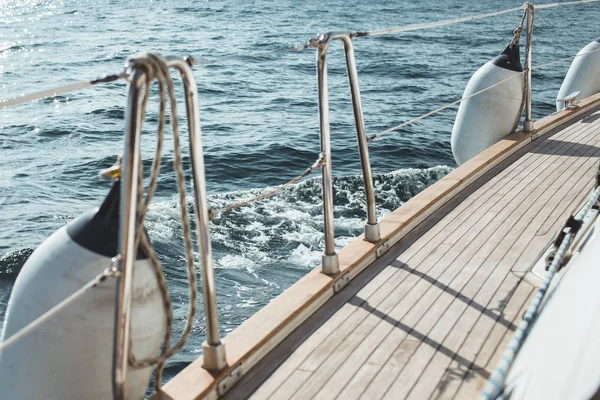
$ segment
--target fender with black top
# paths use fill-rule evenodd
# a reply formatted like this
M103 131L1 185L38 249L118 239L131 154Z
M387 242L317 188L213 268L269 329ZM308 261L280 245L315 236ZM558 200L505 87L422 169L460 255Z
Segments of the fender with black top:
M0 354L0 386L3 399L112 399L112 370L117 280L109 277L36 329ZM86 213L54 233L35 250L23 267L12 289L2 333L3 340L11 336L69 296L110 266L111 260L118 252L120 182L116 180L109 194L100 208ZM164 332L164 311L157 281L148 257L139 252L135 267L131 333L133 353L139 360L157 355ZM143 399L152 373L152 367L137 369L130 367L127 384L130 399Z
M452 151L456 162L460 165L499 141L514 131L518 125L523 97L524 87L523 69L520 61L519 50L519 45L511 43L502 53L478 69L468 82L463 97L467 97L497 84L492 88L461 102L458 111L452 131L451 142Z

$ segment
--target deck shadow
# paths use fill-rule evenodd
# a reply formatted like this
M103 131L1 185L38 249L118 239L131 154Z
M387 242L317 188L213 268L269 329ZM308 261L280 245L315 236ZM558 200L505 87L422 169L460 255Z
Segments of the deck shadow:
M552 139L547 139L547 142L552 144L546 147L542 146L533 147L530 151L531 153L542 154L548 154L556 156L582 157L586 157L600 150L600 147L584 144L575 143L567 141Z
M433 213L418 224L380 258L362 272L343 289L335 295L296 328L247 373L242 378L223 398L228 399L246 398L258 388L273 372L279 368L298 347L325 323L346 303L366 310L375 316L404 331L411 337L430 346L459 364L458 368L447 370L452 378L463 376L467 379L477 376L486 379L490 376L484 368L424 334L403 323L392 318L378 310L359 296L358 292L404 251L426 232L435 225L464 200L517 160L545 141L572 123L568 122L544 135L543 139L534 141L524 146L475 179ZM427 275L421 277L451 293L490 318L499 319L500 324L509 329L514 329L514 325L500 316L503 304L498 307L497 313L476 303L472 304L472 300L449 288ZM344 340L345 336L339 338L339 344ZM512 290L507 297L513 296ZM398 269L402 266L392 265ZM411 269L410 273L418 273Z
M475 373L486 379L488 379L490 375L483 367L474 364L473 360L469 360L445 346L443 344L432 339L425 334L415 330L410 326L399 321L380 311L376 308L369 305L368 301L365 301L357 296L354 296L348 303L361 307L373 315L378 317L384 321L390 324L395 328L403 331L414 338L431 347L450 358L452 360L467 368L469 368Z
M424 273L410 267L407 264L397 260L394 260L390 265L406 271L411 274L413 274L446 292L483 314L509 329L514 330L516 329L516 325L509 321L503 318L501 314L494 313L493 310L487 308L468 297ZM518 285L518 283L512 288L507 297L511 297ZM502 306L501 309L496 309L496 311L502 312L503 308Z
M586 116L586 117L581 120L581 123L591 123L599 119L600 119L600 113L596 114L594 114Z

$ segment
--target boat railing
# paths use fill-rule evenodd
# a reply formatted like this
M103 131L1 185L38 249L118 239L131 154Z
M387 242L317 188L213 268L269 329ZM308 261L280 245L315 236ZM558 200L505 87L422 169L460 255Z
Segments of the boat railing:
M334 220L328 85L327 76L327 55L330 43L341 40L344 51L366 198L367 219L364 230L364 239L377 245L382 241L377 215L373 178L369 156L368 143L384 135L397 131L422 119L436 114L522 74L525 83L524 102L525 118L522 129L527 132L533 131L531 109L531 71L573 59L582 54L531 67L531 43L535 7L527 3L521 7L468 17L368 32L335 32L320 34L307 45L295 48L301 50L316 48L316 56L321 152L319 159L304 172L277 189L222 209L226 211L276 193L319 168L322 173L322 192L325 245L322 261L322 273L336 276L340 271L334 240ZM526 63L524 71L484 89L371 136L366 135L353 42L354 38L383 35L460 23L513 12L524 9L525 15L521 23L521 30L525 20L527 36ZM122 168L122 217L120 228L121 253L116 257L117 271L108 275L119 279L116 318L114 372L114 394L117 399L126 399L127 370L130 360L130 345L129 338L134 265L136 252L137 206L143 193L139 190L138 177L141 160L142 87L147 77L143 69L132 68L124 73L95 80L76 83L10 99L0 101L0 109L34 100L125 78L129 83L126 117L125 146ZM196 81L191 69L192 59L166 58L167 66L177 70L183 82L185 93L195 207L196 224L201 265L203 296L207 328L207 339L203 346L204 368L211 371L219 371L226 367L225 344L220 338L209 228L209 222L215 214L208 208ZM54 308L51 313L44 314L23 329L0 345L1 351L57 312ZM600 0L583 0L564 3L545 4L535 8L547 8L573 4L596 2ZM95 285L86 285L87 290Z
M334 275L339 273L339 260L335 250L334 237L334 218L330 126L327 63L327 52L331 43L336 40L340 40L343 44L355 123L364 184L366 195L367 219L365 226L365 240L375 243L381 239L379 227L377 220L374 188L362 107L354 49L350 33L332 32L333 33L320 34L309 42L311 46L316 48L318 91L318 107L319 111L321 151L323 156L322 171L322 194L324 221L325 247L322 259L322 272L328 275Z
M126 390L127 374L130 357L130 333L134 267L137 252L138 208L141 195L138 179L141 162L141 126L143 115L140 105L144 94L142 87L147 84L146 69L132 66L129 72L129 89L126 113L125 146L122 164L122 186L121 207L123 211L119 231L121 250L118 268L118 296L116 315L113 386L115 397L121 399L127 398ZM209 370L219 370L225 367L225 349L220 339L209 227L209 212L207 198L198 98L197 84L191 68L193 60L190 56L184 59L176 58L166 59L167 66L177 70L182 80L185 94L192 174L196 222L198 237L205 316L207 321L207 340L203 345L204 367Z
M532 84L532 41L534 17L534 6L530 3L526 2L524 6L525 8L525 13L520 26L516 29L522 30L523 28L524 20L527 20L526 25L527 39L526 48L524 84L525 119L523 125L523 129L525 132L529 132L533 131L532 110L532 90L531 92Z
M322 169L322 198L323 204L325 249L322 258L322 273L329 275L334 275L340 272L338 255L336 254L334 240L334 218L330 128L330 119L327 66L327 54L330 44L337 40L341 41L343 46L353 111L366 198L367 220L364 229L364 237L366 241L377 243L381 240L380 229L377 219L377 214L372 172L369 153L368 142L379 136L366 137L365 128L353 41L353 37L379 36L377 35L397 33L393 30L373 32L331 32L318 34L315 39L309 39L309 47L316 48L316 62L318 93L318 104L321 150L323 158ZM531 118L531 38L533 30L533 18L534 8L532 4L527 3L517 10L525 9L521 25L517 28L516 45L525 21L527 21L526 67L524 77L524 105L526 116L523 127L524 131L529 132L533 130L533 126ZM485 15L487 17L516 9L511 9ZM471 19L462 19L445 22L450 23L464 22Z

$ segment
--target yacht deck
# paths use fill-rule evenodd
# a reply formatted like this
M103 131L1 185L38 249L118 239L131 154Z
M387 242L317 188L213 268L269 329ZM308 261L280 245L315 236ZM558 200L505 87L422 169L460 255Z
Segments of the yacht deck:
M547 248L565 220L587 199L594 186L600 153L600 113L596 112L567 127L530 144L487 173L465 191L432 215L390 252L390 256L379 260L363 273L369 277L348 287L344 304L321 321L316 331L317 320L299 328L311 331L301 343L296 341L300 332L282 344L293 351L252 395L251 399L376 399L475 398L480 392L501 355L534 291L535 280L526 278L527 273ZM272 365L277 360L268 360L264 365Z
M247 335L253 330L270 330L267 337L253 343L252 352L237 355L239 362L234 364L236 345L226 337L226 346L234 346L234 355L228 354L233 373L245 375L233 386L214 389L213 394L228 390L224 398L281 399L373 399L474 398L479 394L512 335L539 282L529 271L547 249L566 218L583 204L594 185L600 154L600 96L596 96L576 112L565 111L541 121L546 125L531 136L521 133L510 143L498 144L479 160L467 163L427 190L429 214L420 214L409 209L424 209L423 201L402 206L417 217L403 220L398 229L386 228L385 221L397 222L401 218L393 213L382 222L382 233L395 244L377 258L374 247L361 256L359 250L352 250L362 267L356 269L349 284L339 291L325 296L316 288L308 297L322 299L312 302L303 297L305 306L286 320L287 328L278 325L277 308L288 307L284 301L301 302L294 295L307 281L301 281L238 329ZM195 362L165 387L164 398L201 398L196 389L185 392L184 387L201 386L191 380L198 368ZM223 376L211 376L213 388Z

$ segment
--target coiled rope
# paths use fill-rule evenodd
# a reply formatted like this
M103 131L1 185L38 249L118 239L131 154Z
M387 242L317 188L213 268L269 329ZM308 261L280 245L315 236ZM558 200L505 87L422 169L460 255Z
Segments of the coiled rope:
M165 313L165 335L159 356L138 361L132 353L129 357L130 364L135 367L140 368L156 365L155 390L160 390L162 382L162 376L166 359L177 353L186 343L191 332L197 308L197 295L196 272L193 255L193 247L189 217L186 202L186 192L180 141L175 92L166 60L159 54L149 53L141 56L134 57L129 60L129 64L132 68L144 70L146 78L144 95L141 107L141 121L144 121L151 86L154 80L158 82L160 101L159 118L158 123L156 149L151 169L150 181L146 198L142 200L144 191L143 184L143 169L140 161L138 180L139 201L137 207L137 224L136 249L139 244L149 255L160 289ZM167 96L170 105L172 136L173 134L174 153L173 166L176 174L184 244L189 290L189 307L185 326L181 336L177 343L171 348L173 315L172 310L172 303L162 266L143 229L143 224L152 198L156 190L160 168L166 116L166 108Z
M567 228L564 237L557 250L548 269L548 272L542 284L538 289L535 296L527 310L521 322L517 328L509 344L495 369L491 375L485 388L481 395L481 400L489 400L496 399L502 392L504 383L510 368L530 329L534 319L537 316L543 301L551 282L562 263L563 258L570 247L578 231L572 228ZM594 192L586 204L573 220L577 223L580 223L600 198L600 186Z

